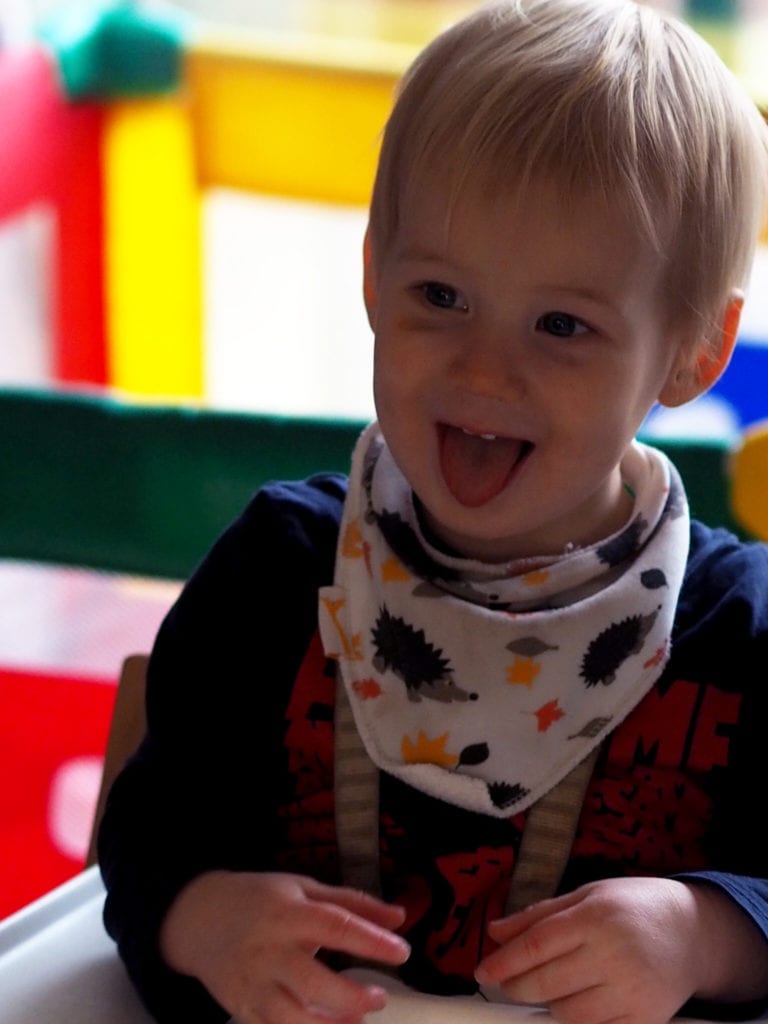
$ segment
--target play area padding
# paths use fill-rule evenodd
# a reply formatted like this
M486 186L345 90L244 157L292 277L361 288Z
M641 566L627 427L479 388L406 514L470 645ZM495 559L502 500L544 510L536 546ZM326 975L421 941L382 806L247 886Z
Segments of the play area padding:
M259 486L270 479L299 478L320 470L345 469L362 424L211 411L177 406L140 406L103 397L11 389L0 391L0 556L175 578L186 577L221 530L236 516Z
M271 479L297 479L322 470L346 470L362 422L272 416L178 406L138 405L113 398L47 390L5 389L0 390L0 556L174 578L186 577L219 533L239 512L259 486ZM735 522L729 506L729 448L725 441L664 440L658 443L678 466L687 487L693 514L709 523L725 525L744 536L746 531Z

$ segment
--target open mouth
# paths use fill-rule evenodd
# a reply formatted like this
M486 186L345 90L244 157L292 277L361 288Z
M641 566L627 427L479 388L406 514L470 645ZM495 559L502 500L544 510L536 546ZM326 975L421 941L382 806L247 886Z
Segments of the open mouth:
M533 444L528 440L475 431L467 428L441 423L438 427L440 462L442 474L447 487L455 499L464 506L473 508L482 506L502 492L518 469L533 449Z

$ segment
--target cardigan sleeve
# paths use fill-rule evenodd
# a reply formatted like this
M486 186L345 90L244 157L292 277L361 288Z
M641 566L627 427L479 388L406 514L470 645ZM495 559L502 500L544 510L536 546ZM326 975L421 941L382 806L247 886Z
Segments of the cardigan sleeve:
M140 748L116 780L109 797L99 837L99 861L107 892L103 920L143 1001L157 1021L223 1022L228 1016L196 980L179 975L164 964L158 949L159 928L172 901L191 879L208 869L259 870L269 866L276 837L276 809L281 797L283 719L292 683L316 625L317 588L331 580L345 485L343 477L327 475L301 483L269 485L257 495L240 518L222 536L188 582L160 628L150 659L147 681L147 734Z
M678 880L695 884L707 884L718 888L732 898L760 930L766 942L766 956L768 956L768 880L714 871L703 871L677 875ZM726 1003L694 998L689 1000L681 1010L683 1016L715 1021L749 1021L768 1018L768 996L760 999L738 1003Z
M683 881L717 887L735 902L761 932L766 942L765 954L768 958L768 838L764 821L762 788L768 709L768 545L740 542L721 531L711 531L694 523L692 550L685 590L679 611L683 626L680 642L692 647L691 663L696 674L717 679L723 690L740 695L739 721L731 728L729 764L722 769L710 844L711 863L708 870L690 871L674 876ZM694 1000L684 1008L689 1015L719 1019L746 1019L768 1015L768 998L758 1002L731 1006Z

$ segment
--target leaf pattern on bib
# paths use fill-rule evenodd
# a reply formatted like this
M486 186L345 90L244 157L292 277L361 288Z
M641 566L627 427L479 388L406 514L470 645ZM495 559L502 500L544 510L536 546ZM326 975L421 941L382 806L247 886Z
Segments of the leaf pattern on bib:
M459 758L445 749L449 736L448 732L430 739L423 730L419 730L415 744L407 735L403 737L401 748L404 764L434 764L444 767L453 767L458 763Z

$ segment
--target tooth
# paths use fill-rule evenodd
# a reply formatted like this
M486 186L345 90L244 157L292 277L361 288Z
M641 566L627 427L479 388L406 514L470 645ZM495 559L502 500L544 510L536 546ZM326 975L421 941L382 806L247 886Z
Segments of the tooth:
M478 437L484 440L491 441L496 440L497 435L490 433L482 433L478 434L466 428L461 428L463 433L469 436Z

